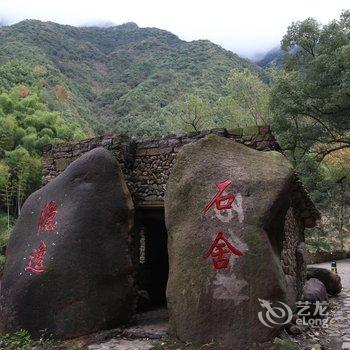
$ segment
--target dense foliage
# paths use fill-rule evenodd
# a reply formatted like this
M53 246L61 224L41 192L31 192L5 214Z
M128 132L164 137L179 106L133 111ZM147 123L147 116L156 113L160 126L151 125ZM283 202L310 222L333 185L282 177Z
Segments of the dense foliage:
M53 108L62 110L70 119L77 118L83 126L90 126L97 134L109 131L123 131L132 134L133 126L131 119L139 124L145 124L145 133L154 133L149 130L155 120L155 132L162 128L162 122L157 122L170 112L176 111L178 102L185 100L188 93L213 101L222 93L231 70L235 68L246 68L252 71L260 71L259 67L208 41L185 42L168 32L154 28L139 28L136 24L130 23L110 28L84 27L78 28L54 23L29 20L10 26L0 28L0 64L16 61L25 62L41 72L46 97ZM61 101L57 101L56 95L61 95Z
M300 142L290 146L308 151L317 143L319 147L313 149L322 158L336 150L350 148L350 59L350 11L345 11L339 21L334 20L330 24L322 26L314 20L310 18L302 22L292 23L282 41L282 48L294 51L286 55L285 69L275 82L272 92L271 104L275 114L282 115L286 122L286 126L290 135L299 134ZM290 142L294 142L293 136Z
M310 17L302 22L292 23L282 41L282 47L286 50L284 69L273 74L270 104L274 116L274 124L279 140L301 176L323 216L323 220L310 237L313 244L330 244L323 237L333 235L333 243L339 248L344 248L346 238L350 233L349 221L350 217L349 207L350 203L350 51L350 11L344 11L339 19L323 26Z
M243 127L248 125L271 124L278 139L323 215L323 219L319 226L309 234L309 242L315 246L344 247L349 233L349 190L350 138L349 134L350 92L350 29L349 12L345 11L340 18L323 27L312 19L291 24L282 41L282 49L273 50L256 65L208 41L185 42L169 32L153 28L140 28L132 23L108 28L86 27L80 28L30 20L0 29L0 267L1 263L1 248L7 240L14 217L19 213L24 199L40 185L41 153L46 144L67 141L105 132L123 132L136 137L191 131L215 127Z
M84 138L85 134L73 123L68 124L59 112L50 110L48 104L40 97L42 90L34 84L29 70L22 66L17 66L21 80L34 85L30 87L23 85L16 85L8 90L5 89L14 84L15 69L9 70L1 77L3 86L0 92L0 253L7 240L14 218L19 214L24 200L30 193L40 187L42 170L41 163L41 155L45 145ZM4 257L0 256L0 267ZM23 72L29 73L21 76Z
M46 144L72 140L97 133L120 131L136 136L191 130L181 119L190 99L194 101L194 109L200 100L207 106L206 117L200 116L202 128L216 124L209 120L214 112L214 104L224 92L232 69L239 68L259 72L259 67L207 41L184 42L171 33L153 28L142 29L131 23L111 28L79 28L31 20L0 28L0 211L0 249L6 242L14 217L19 214L23 200L41 184L41 152ZM228 118L227 123L238 124L234 119Z

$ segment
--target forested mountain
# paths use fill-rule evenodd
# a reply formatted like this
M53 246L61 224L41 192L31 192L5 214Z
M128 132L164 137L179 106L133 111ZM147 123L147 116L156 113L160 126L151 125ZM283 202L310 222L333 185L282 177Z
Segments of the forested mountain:
M2 70L7 73L0 77L2 87L11 88L12 84L22 83L27 84L39 83L44 86L41 95L53 110L61 110L68 120L78 120L80 124L96 133L123 129L128 124L152 117L173 109L186 95L191 94L202 97L209 101L215 100L221 93L233 68L244 68L259 73L260 68L249 61L206 40L187 42L166 31L153 28L139 28L134 22L109 28L91 27L77 27L33 20L28 20L9 26L0 27L0 65L6 64ZM21 62L23 74L11 78L10 71L18 69L15 62Z
M264 56L257 61L256 62L260 67L265 68L273 66L275 66L278 68L282 68L283 66L285 52L279 47L275 47L267 52Z
M41 185L41 154L45 145L82 139L92 135L108 132L122 132L137 137L194 131L216 127L243 127L249 125L270 124L277 139L323 215L323 220L318 227L308 234L310 244L314 247L350 247L349 207L350 201L350 99L350 11L343 11L339 18L324 26L311 18L290 24L281 42L281 49L271 50L256 65L206 40L187 42L168 32L154 28L139 28L134 22L112 27L75 27L31 20L0 28L0 270L4 258L1 251L11 231L11 225L19 213L26 197Z

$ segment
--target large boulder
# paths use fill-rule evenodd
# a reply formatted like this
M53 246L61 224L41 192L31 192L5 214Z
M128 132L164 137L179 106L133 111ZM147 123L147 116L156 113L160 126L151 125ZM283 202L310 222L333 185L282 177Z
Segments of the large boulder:
M7 248L5 265L0 294L0 332L13 332L23 328L27 330L36 338L44 331L57 337L68 338L116 326L127 321L133 302L132 262L130 256L128 243L133 224L133 205L120 168L117 162L110 153L102 148L97 148L87 153L73 163L61 174L47 185L34 193L26 200L13 232Z
M301 307L298 311L298 315L303 316L302 318L310 319L319 319L324 317L328 308L328 297L326 289L323 283L319 279L311 278L307 280L303 287L302 298L300 305Z
M328 301L328 297L326 289L323 283L318 279L314 278L309 278L311 279L307 280L303 287L303 291L302 298L303 301L306 301L311 303L312 306L316 302L323 302Z
M319 279L324 285L326 289L328 294L334 295L340 293L342 289L341 279L340 276L329 270L324 268L312 267L308 267L307 270L307 279L314 278Z
M268 308L270 302L285 302L285 277L281 268L280 255L282 247L284 220L290 201L289 195L293 172L291 165L284 156L276 152L260 152L225 138L212 135L184 147L178 155L169 178L165 198L165 214L168 233L169 275L167 294L170 322L170 333L181 340L199 343L207 343L213 340L231 348L272 340L281 330L281 324L275 324L270 328L259 321L258 315L264 311L263 306Z

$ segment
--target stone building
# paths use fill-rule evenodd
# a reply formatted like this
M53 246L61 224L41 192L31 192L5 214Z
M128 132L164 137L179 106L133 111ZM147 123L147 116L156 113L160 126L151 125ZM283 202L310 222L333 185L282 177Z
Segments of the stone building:
M69 338L126 325L135 311L167 306L169 315L169 334L183 341L204 344L213 340L231 349L271 340L283 329L283 323L267 328L258 315L268 312L267 303L288 303L292 309L301 296L306 275L304 229L313 227L319 217L318 212L272 134L269 126L255 126L242 129L214 129L183 135L170 135L159 139L133 140L124 135L107 135L77 142L47 147L44 152L43 187L29 196L23 206L7 247L5 267L0 290L0 332L12 332L25 328L35 337L40 337L42 328L59 338Z
M215 129L181 135L169 135L165 137L143 140L133 140L124 135L106 135L77 142L46 147L44 154L44 163L43 180L45 184L62 172L73 161L88 151L101 146L111 151L120 164L135 206L135 233L132 239L134 263L139 288L147 291L152 305L166 305L165 292L168 273L167 235L164 218L164 197L168 178L177 155L183 146L203 138L208 135L212 134L236 141L249 147L262 152L274 150L283 153L271 132L270 127L266 125L232 129ZM286 277L288 299L292 305L296 297L300 297L305 276L305 266L304 229L313 227L319 215L307 192L300 181L295 177L291 193L292 202L285 218L283 246L281 257L281 263Z

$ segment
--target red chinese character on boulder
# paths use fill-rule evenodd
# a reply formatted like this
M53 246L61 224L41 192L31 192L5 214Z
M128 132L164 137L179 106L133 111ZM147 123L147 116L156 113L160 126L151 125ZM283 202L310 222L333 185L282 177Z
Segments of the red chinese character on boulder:
M41 242L41 243L38 249L34 249L30 255L29 256L29 260L28 264L25 268L25 271L33 272L34 273L39 274L44 272L44 258L46 254L46 246L44 242Z
M229 263L229 257L226 257L227 254L231 253L238 256L242 256L244 254L236 248L224 237L222 232L219 232L215 240L212 244L208 252L206 253L205 258L208 258L210 255L213 259L213 267L216 269L220 269L227 268Z
M55 220L57 213L57 207L56 202L52 201L50 202L45 204L42 209L41 212L38 225L37 226L37 231L38 233L43 232L51 232L56 228L58 224Z
M235 196L232 194L223 195L223 193L226 189L228 187L232 184L231 180L228 179L224 181L216 183L216 186L218 190L219 190L217 194L206 206L204 210L205 215L215 203L217 209L220 210L226 209L230 209L232 208L232 204L235 200Z

